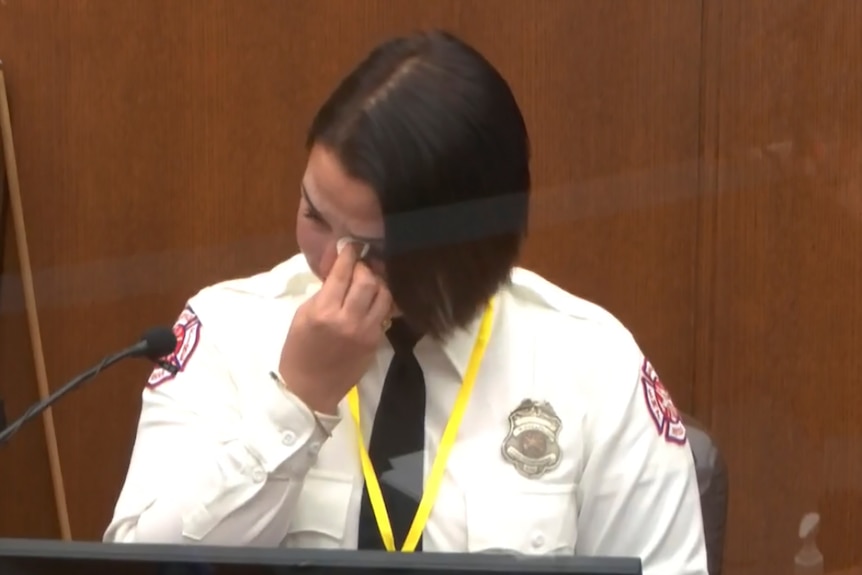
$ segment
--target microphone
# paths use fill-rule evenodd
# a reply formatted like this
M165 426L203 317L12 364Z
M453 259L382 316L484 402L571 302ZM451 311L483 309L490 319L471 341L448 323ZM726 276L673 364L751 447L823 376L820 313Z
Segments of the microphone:
M68 393L82 384L98 375L103 370L124 359L132 357L145 357L154 361L173 352L177 344L177 340L172 330L166 327L156 327L148 330L137 343L117 353L106 357L94 367L79 375L67 383L62 387L44 399L32 405L22 416L0 432L0 447L9 441L25 423L40 414Z

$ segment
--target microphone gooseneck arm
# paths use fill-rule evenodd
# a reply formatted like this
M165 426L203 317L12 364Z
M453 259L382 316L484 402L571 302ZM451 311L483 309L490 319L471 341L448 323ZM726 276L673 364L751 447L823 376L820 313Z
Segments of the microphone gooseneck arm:
M176 341L170 331L161 328L149 331L141 341L119 352L104 358L95 366L74 378L59 389L33 405L25 411L23 415L4 429L0 429L0 447L8 442L20 429L26 423L43 412L71 391L93 378L112 365L126 358L145 355L150 356L160 356L166 353Z
M105 358L97 365L68 382L61 388L44 399L34 404L17 420L0 432L0 446L9 441L23 425L43 412L68 393L83 383L99 374L103 370L117 362L134 353L133 349L128 349Z

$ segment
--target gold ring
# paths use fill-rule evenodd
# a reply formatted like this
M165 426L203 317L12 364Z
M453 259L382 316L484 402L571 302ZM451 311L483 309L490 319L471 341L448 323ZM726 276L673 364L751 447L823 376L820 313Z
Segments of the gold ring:
M386 318L382 323L381 326L383 330L383 331L387 331L391 326L392 324L391 319Z

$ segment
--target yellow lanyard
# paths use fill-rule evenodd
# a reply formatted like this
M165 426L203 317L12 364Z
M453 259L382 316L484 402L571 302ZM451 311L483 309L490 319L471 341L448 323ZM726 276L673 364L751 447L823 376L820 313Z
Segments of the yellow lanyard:
M491 300L485 310L465 375L448 422L446 426L417 511L403 546L402 552L413 552L418 543L438 494L449 455L456 438L461 421L467 406L490 335L493 316L493 300ZM361 429L358 391L355 387L350 390L348 397L349 405L355 424L363 474L371 504L380 533L387 551L396 551L392 529L377 477L363 442Z

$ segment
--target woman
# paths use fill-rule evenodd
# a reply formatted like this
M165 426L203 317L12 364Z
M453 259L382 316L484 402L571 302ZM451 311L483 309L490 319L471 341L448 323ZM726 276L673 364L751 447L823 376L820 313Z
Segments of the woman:
M180 345L150 377L129 472L105 541L444 551L506 550L522 553L640 556L646 573L705 574L706 558L695 471L682 424L665 389L629 332L609 314L515 265L526 229L530 180L528 136L520 110L507 83L479 53L450 34L435 32L396 39L380 45L343 81L316 115L307 138L309 151L296 227L301 253L266 273L209 287L191 298L176 325Z

